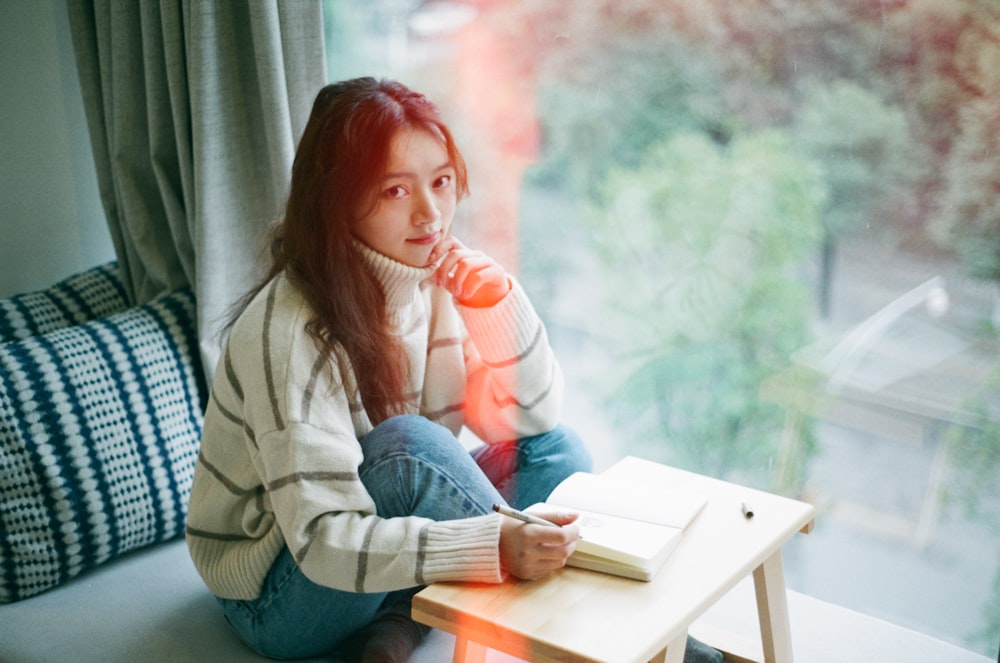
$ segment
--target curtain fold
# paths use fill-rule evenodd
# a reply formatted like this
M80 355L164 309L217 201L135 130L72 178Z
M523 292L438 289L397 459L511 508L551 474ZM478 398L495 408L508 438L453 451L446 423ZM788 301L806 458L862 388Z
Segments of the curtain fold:
M140 304L180 287L192 287L197 299L200 343L206 371L213 371L218 355L218 332L230 307L261 274L263 242L272 223L282 212L294 151L316 93L326 81L321 1L317 0L129 0L68 0L72 36L102 200L123 279L132 302Z

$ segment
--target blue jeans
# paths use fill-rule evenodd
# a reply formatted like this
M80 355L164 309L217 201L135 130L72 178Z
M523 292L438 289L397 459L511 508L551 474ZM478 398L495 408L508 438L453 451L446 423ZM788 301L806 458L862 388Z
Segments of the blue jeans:
M404 415L383 422L361 440L365 458L358 472L381 517L420 516L437 520L453 520L490 513L493 503L505 502L518 508L543 501L561 480L576 471L589 471L591 458L577 435L563 426L548 433L505 443L481 446L468 453L447 429L420 416ZM287 547L272 565L258 598L250 601L220 599L227 620L248 646L267 657L286 659L316 656L335 651L339 643L383 612L409 612L408 600L418 588L403 589L397 592L362 594L328 588L311 582L302 574Z

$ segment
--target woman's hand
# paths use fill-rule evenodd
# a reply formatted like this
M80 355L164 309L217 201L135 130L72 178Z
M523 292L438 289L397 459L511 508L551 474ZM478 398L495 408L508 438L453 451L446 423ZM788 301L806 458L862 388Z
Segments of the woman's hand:
M521 522L510 518L502 518L499 548L501 567L513 575L522 579L536 579L552 571L563 567L576 547L576 542L579 537L579 527L573 524L577 519L578 515L544 508L532 508L530 513L562 526L554 527Z
M434 275L436 284L448 290L462 305L478 308L486 308L494 305L511 291L511 282L505 270L485 253L467 248L458 239L448 236L435 247L430 256L429 265L442 260Z

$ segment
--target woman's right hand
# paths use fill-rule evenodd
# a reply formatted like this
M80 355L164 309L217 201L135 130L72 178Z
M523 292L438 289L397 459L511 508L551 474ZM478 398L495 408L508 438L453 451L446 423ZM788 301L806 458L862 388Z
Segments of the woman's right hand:
M499 549L501 566L504 570L521 579L536 579L552 571L563 567L574 550L580 533L579 527L573 524L578 518L577 514L563 512L542 507L530 509L532 514L561 526L555 527L527 523L504 517L501 526Z

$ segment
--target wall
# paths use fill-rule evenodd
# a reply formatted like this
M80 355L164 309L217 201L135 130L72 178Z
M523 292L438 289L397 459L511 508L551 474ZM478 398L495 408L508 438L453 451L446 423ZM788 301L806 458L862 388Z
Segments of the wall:
M0 297L45 287L61 278L114 258L114 251L101 206L80 89L77 79L65 0L0 0L0 90L4 90L0 106Z

